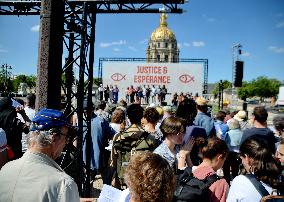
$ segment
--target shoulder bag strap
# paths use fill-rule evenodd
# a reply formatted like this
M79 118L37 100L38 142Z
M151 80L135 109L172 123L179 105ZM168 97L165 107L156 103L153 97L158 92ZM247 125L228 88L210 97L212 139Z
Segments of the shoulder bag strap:
M212 174L214 175L211 175L207 177L203 180L201 180L205 183L203 187L201 187L201 189L205 189L209 187L215 182L221 178L216 174Z
M262 182L260 182L256 179L254 175L250 174L244 176L247 177L257 190L261 195L262 197L265 196L269 195L269 193L261 183Z
M147 139L147 138L150 134L148 132L144 131L139 131L141 134L139 137L136 141L134 145L135 148L143 142L143 139L145 141L149 148L151 147L148 142Z

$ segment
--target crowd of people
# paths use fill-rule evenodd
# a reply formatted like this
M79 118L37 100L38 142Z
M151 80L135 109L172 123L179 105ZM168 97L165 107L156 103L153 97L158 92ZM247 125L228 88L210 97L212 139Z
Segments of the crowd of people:
M169 94L167 89L164 84L163 86L157 85L159 86L151 85L153 86L147 85L139 86L135 87L132 85L125 89L125 92L121 92L121 97L128 103L137 103L142 104L159 103L163 103L166 99L166 95ZM99 97L99 101L103 101L116 104L118 101L119 89L116 84L114 87L111 85L107 85L104 87L101 83L98 89Z
M91 124L91 145L86 145L84 133L83 154L85 162L90 154L92 177L100 173L104 183L123 190L125 198L123 201L137 202L152 201L236 201L260 201L263 196L274 194L283 194L284 184L284 116L279 115L274 118L273 123L275 130L268 128L267 122L268 114L266 109L262 106L255 107L250 121L246 111L236 111L232 112L220 111L214 116L208 115L208 104L206 98L176 94L171 106L161 106L161 100L154 105L149 102L151 92L144 103L136 102L134 97L128 96L118 102L116 94L103 99L105 92L100 90L100 101L93 109ZM27 99L19 108L13 107L11 98L1 98L0 103L0 169L0 201L85 201L79 198L77 185L71 177L65 173L55 161L60 155L67 142L73 141L74 137L69 134L70 128L76 124L76 118L71 122L65 118L61 111L49 109L43 109L35 113L32 100ZM185 179L193 183L205 183L202 189L206 189L206 200L199 200L201 196L191 195L193 189ZM139 89L144 96L143 90L145 86L135 90L135 95L139 97ZM114 105L109 105L109 99L113 100ZM29 126L30 132L25 131L25 126ZM86 153L86 146L91 150Z

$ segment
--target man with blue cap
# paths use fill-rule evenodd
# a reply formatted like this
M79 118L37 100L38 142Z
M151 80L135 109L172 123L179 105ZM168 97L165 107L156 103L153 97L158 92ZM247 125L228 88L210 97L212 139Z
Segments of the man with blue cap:
M28 149L24 155L19 159L9 162L0 170L0 201L60 201L77 202L80 200L77 186L73 179L63 171L60 167L54 160L59 157L66 143L71 140L68 134L68 122L61 111L49 109L41 109L35 116L32 121L31 130L28 135L27 141L28 143Z

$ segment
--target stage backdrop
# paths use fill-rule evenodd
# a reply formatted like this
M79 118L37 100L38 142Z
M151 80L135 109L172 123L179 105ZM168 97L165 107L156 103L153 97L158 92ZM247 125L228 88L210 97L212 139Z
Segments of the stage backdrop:
M119 99L122 97L124 98L126 88L132 85L135 87L144 85L152 87L153 85L158 86L165 85L171 95L166 97L168 97L167 101L169 101L172 96L171 96L174 92L181 93L181 92L185 93L189 92L189 93L202 95L204 79L204 67L203 63L150 63L128 62L104 62L102 72L103 85L117 85L120 90Z

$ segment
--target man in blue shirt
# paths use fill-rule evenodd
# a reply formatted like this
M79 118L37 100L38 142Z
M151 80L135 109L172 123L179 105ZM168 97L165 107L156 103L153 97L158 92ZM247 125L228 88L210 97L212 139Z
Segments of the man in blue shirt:
M103 176L102 177L104 184L110 184L110 177L108 173L108 160L110 156L110 152L105 149L108 145L108 141L112 139L115 133L115 132L110 126L108 121L104 118L94 113L91 122L91 168L94 173L93 174L95 175L99 173ZM86 161L86 141L84 141L84 147L83 151L84 157L84 161Z
M216 135L216 131L214 125L214 120L206 113L208 108L207 104L207 100L206 99L202 97L198 97L196 100L197 108L197 114L193 123L198 126L205 128L207 136L207 137L211 137Z
M216 133L219 138L223 140L225 140L226 136L226 134L229 130L229 129L228 125L224 123L224 120L226 116L226 113L223 111L219 111L216 115L215 119L216 119L214 124L215 126Z

